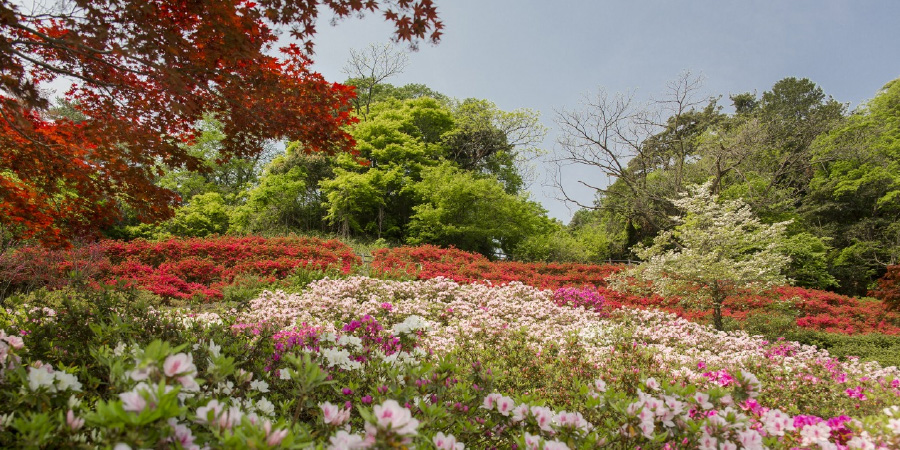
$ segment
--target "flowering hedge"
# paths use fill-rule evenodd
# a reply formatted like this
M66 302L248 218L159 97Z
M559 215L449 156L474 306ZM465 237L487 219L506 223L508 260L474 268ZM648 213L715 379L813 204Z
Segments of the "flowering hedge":
M446 249L426 245L417 247L406 247L377 250L372 264L375 274L383 276L405 276L423 280L439 277L467 283L488 281L499 285L515 281L543 289L575 288L590 287L595 289L609 307L625 306L662 309L692 320L708 320L712 312L687 309L680 304L679 298L669 297L633 295L612 290L606 287L606 278L622 268L618 266L578 264L530 263L502 261L490 261L483 256L454 249ZM776 303L787 304L794 309L797 316L796 325L801 328L843 334L880 333L900 336L900 312L890 310L884 303L868 301L824 291L786 286L773 289L761 295L737 295L724 300L723 315L739 320L770 314L770 308Z
M0 256L0 279L4 279L11 290L27 290L34 287L46 286L55 289L67 285L74 279L96 284L122 281L166 298L188 298L199 296L209 299L221 299L223 288L241 278L273 282L285 278L299 267L318 270L337 270L348 275L361 261L347 245L339 241L302 237L263 238L259 237L214 237L208 238L174 239L158 242L140 240L128 241L104 241L67 250L50 250L38 247L28 247Z

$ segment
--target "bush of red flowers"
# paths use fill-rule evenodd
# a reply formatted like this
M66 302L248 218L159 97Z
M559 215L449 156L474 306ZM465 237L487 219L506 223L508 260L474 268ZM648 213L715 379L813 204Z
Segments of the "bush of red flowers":
M238 278L262 280L272 282L283 279L300 267L313 270L337 270L348 275L361 261L349 246L339 241L304 237L265 238L249 236L178 239L156 242L141 240L128 241L104 241L64 250L50 250L40 247L25 247L0 256L0 279L4 280L0 294L18 291L27 291L38 287L59 288L76 281L83 281L88 284L124 282L166 298L186 299L198 296L212 300L222 298L222 290Z

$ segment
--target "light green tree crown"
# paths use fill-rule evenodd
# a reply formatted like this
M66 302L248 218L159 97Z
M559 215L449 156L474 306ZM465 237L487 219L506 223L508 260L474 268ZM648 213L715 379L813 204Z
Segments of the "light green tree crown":
M702 306L709 301L720 301L723 295L738 289L760 289L788 282L782 272L791 259L778 251L785 238L785 230L789 222L766 224L759 221L746 203L740 200L719 201L718 196L710 193L711 181L692 188L673 202L685 215L672 217L677 225L673 230L661 232L650 247L637 245L635 253L645 262L629 270L621 272L614 282L614 287L634 287L633 280L651 283L653 291L664 296L676 295L688 302Z

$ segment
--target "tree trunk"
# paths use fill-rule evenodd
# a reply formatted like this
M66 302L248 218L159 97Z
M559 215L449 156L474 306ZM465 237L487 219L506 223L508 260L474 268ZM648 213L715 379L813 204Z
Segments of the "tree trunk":
M718 282L713 282L713 316L714 328L719 331L723 331L723 326L722 313L721 308L724 301L724 296L722 292L719 287Z

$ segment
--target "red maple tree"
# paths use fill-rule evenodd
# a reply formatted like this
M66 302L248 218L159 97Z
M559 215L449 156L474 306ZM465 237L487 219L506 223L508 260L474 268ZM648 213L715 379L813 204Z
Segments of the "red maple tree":
M379 13L395 25L395 40L416 44L420 39L439 40L442 27L432 0L60 0L47 7L40 1L29 7L0 0L0 224L13 229L19 237L38 239L45 244L65 244L71 237L89 235L118 219L124 204L145 220L168 218L178 196L152 183L162 165L200 170L200 162L188 154L184 146L197 137L196 122L206 113L213 113L224 126L223 155L242 156L256 154L268 138L301 141L309 151L351 151L355 143L342 127L353 122L348 106L354 92L350 87L328 82L309 68L317 17L328 12L337 20L352 14ZM55 113L44 87L58 78L73 82L65 97L72 110L67 114ZM301 45L276 46L284 31Z

